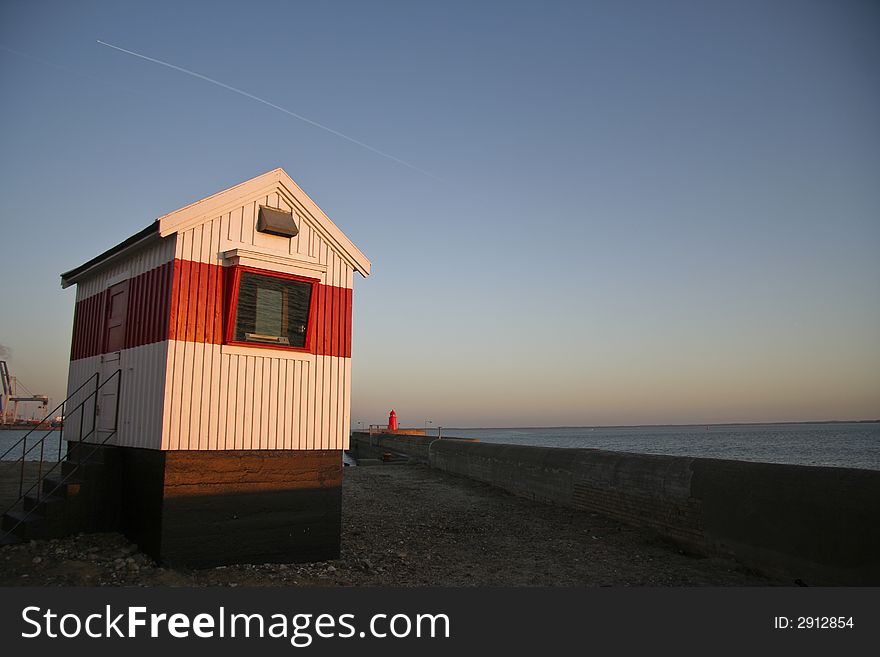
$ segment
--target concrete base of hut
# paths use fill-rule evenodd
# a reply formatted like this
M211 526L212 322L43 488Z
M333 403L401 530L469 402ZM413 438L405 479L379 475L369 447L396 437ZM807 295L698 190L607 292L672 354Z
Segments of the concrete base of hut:
M342 452L338 450L296 450L159 451L126 447L103 448L103 475L90 471L91 483L106 492L110 481L117 486L115 502L102 506L102 526L117 524L117 528L151 557L166 564L193 567L204 567L242 563L287 563L337 559L340 553L341 517Z

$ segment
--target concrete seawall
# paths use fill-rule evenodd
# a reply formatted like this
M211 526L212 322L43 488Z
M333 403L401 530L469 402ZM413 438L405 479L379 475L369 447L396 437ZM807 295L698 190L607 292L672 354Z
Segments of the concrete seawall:
M357 449L370 447L398 452L444 471L492 484L517 495L575 509L598 512L633 525L649 527L693 551L703 554L729 556L759 571L815 584L844 585L880 585L880 472L875 471L624 453L587 449L548 448L405 436L355 434L351 443Z
M418 434L409 434L402 432L382 433L352 432L351 449L356 458L379 458L383 452L388 451L404 455L418 462L429 465L429 447L437 438L424 435L423 431ZM468 439L454 439L461 442L474 443L479 441Z

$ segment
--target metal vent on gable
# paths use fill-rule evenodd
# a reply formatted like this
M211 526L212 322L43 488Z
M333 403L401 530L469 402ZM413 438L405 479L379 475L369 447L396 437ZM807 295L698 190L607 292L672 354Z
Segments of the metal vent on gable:
M285 237L295 237L298 233L298 229L294 220L292 212L286 212L280 209L264 206L260 206L256 230L260 232Z

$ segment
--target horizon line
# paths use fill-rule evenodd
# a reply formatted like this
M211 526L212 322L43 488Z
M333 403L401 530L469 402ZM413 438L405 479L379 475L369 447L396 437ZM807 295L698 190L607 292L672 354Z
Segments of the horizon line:
M712 427L737 426L786 425L820 424L873 423L880 423L880 418L855 420L851 419L837 419L812 421L808 420L800 421L795 420L785 421L767 421L763 422L751 421L708 423L659 423L637 424L587 425L569 425L495 426L490 427L439 425L441 429L462 430L492 430L515 429L577 429L581 428L598 429L627 428L676 427L687 427L708 426ZM404 429L437 429L438 425L433 425L429 427L418 426L412 427L400 427Z

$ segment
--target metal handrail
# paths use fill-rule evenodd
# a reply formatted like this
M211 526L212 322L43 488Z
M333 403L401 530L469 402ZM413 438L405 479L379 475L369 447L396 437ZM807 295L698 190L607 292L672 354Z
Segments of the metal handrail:
M74 475L81 464L81 459L70 472L63 476L56 486L45 495L48 497L52 495L64 485ZM19 503L24 497L28 495L33 488L43 482L48 476L61 462L60 461L48 471L45 476L36 483L17 500L16 503L4 511L1 517L7 513ZM11 535L14 531L32 515L34 508L25 511L21 518L8 530L3 530L3 534L7 536ZM86 459L86 460L97 452L100 448L104 447L111 437L117 433L116 428L100 443L96 444Z
M63 408L65 404L81 390L91 381L99 378L97 371L75 390L63 401L59 404L51 411L33 428L6 450L0 457L0 461L21 443L27 439L30 434L37 430L59 410ZM71 413L75 412L84 402L74 408ZM62 418L62 431L64 421ZM61 416L64 417L64 412Z
M121 380L121 369L118 369L112 374L91 393L75 408L73 412L84 406L88 399L94 396L97 402L97 393L116 376ZM93 420L91 429L84 436L90 436L98 431L96 417L96 407L93 407ZM42 459L43 451L42 444L48 436L47 434L37 442L41 444L40 465L38 471L38 480L42 480ZM20 481L19 494L19 499L30 492L32 488L22 494L23 480L23 475ZM23 474L24 456L36 447L36 443L32 447L22 453L22 472ZM81 428L77 442L81 444L84 437L82 433L82 421L79 428ZM46 472L46 477L62 462L59 456L58 463ZM117 392L116 421L118 421L118 403L119 397ZM63 437L59 439L59 454L61 447Z
M97 423L97 394L106 385L116 377L118 382L113 430L99 443L89 453L86 460L93 455L111 439L118 432L119 410L119 404L121 393L121 368L117 370L96 387L72 412L82 408L91 397L95 396L95 403L93 407L92 425L85 437L82 432L82 413L78 438L77 460L74 466L46 496L50 496L60 489L77 470L82 463L82 448L83 438L98 432ZM19 496L17 500L0 514L1 518L14 508L37 487L37 500L42 499L40 486L56 468L64 462L60 459L43 475L42 468L43 444L48 434L37 441L41 444L40 459L37 480L30 488L23 492L25 455L31 451L35 446L23 452L20 459L22 463L19 485ZM10 528L1 532L9 537L33 512L36 507L29 510L24 510L24 515ZM67 398L63 404L84 387L84 383ZM63 438L63 434L59 439L59 455ZM85 382L88 383L93 378L98 376L97 372Z

